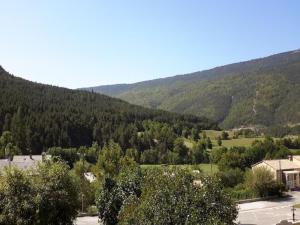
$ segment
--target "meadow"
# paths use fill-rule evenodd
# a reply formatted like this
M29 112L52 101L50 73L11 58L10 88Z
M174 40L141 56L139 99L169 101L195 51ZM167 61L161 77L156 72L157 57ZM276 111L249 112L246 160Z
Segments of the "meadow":
M234 132L232 131L226 131L229 135L229 139L227 140L222 140L222 146L228 148L236 146L241 147L250 147L255 140L262 140L265 138L263 137L257 137L249 138L243 137L235 138L234 140L233 136ZM206 135L211 139L213 146L213 148L215 148L219 147L217 143L217 137L222 135L222 131L209 130L205 130Z

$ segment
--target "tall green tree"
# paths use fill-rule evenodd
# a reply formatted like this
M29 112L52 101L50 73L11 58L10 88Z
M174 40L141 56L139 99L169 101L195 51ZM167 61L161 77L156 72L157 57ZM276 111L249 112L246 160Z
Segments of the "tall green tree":
M17 146L21 151L24 154L28 154L27 149L26 133L25 120L24 110L22 107L18 107L18 109L17 111L14 115L12 119L11 126L11 130L15 140Z
M11 132L9 131L4 131L1 136L0 139L0 158L10 157L11 158L16 154L19 152L17 147L15 144L14 138Z
M201 142L196 142L198 143L194 144L191 152L192 156L192 163L194 164L198 164L203 162L207 162L208 160L208 155L207 155L205 147L203 146Z
M174 148L173 152L177 154L178 156L178 160L180 160L176 163L180 164L183 163L187 163L188 161L188 152L189 150L184 143L184 140L181 138L177 138L174 143Z
M121 167L120 165L120 161L123 155L123 153L120 146L116 143L110 139L109 143L105 144L103 148L100 152L97 164L96 163L96 168L98 171L98 175L114 177L118 175L120 171Z

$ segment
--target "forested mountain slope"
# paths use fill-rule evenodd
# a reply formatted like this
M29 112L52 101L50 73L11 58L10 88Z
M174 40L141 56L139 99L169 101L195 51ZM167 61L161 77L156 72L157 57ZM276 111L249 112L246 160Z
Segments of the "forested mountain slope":
M82 145L91 145L93 141L97 141L100 146L111 138L120 143L124 150L134 144L129 140L143 129L142 123L146 120L162 122L168 124L173 127L178 134L184 129L190 129L195 128L199 129L213 128L217 127L216 123L204 118L187 115L181 115L160 110L147 109L140 106L132 105L124 101L99 94L85 91L73 90L35 83L10 75L0 66L0 133L3 131L11 131L14 136L17 146L25 153L30 150L33 153L40 153L49 147L55 146L68 147L78 147Z
M300 123L300 50L298 50L274 55L264 58L223 66L208 70L189 74L131 84L111 85L94 87L88 89L120 98L132 103L148 107L157 108L182 113L187 113L202 116L206 116L219 122L222 126L227 128L238 127L244 125L262 125L266 126L294 124Z

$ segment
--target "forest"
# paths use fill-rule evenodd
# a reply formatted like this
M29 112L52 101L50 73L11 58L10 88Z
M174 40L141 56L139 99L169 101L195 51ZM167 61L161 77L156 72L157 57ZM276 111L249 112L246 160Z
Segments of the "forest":
M172 141L177 137L205 129L218 129L217 123L206 118L189 115L181 115L160 110L154 110L136 106L120 100L96 93L57 87L35 83L13 76L0 67L0 135L6 131L10 132L13 137L14 145L17 151L23 154L39 154L51 147L58 146L64 148L77 148L81 146L91 146L95 142L102 146L111 139L120 144L123 149L135 147L142 151L150 148L154 145L153 140L149 140L149 133L153 136L161 136L158 134L153 134L154 130L162 129L161 133L165 132L164 135L169 138L173 138ZM167 141L164 143L159 143L164 150L172 147L173 143Z

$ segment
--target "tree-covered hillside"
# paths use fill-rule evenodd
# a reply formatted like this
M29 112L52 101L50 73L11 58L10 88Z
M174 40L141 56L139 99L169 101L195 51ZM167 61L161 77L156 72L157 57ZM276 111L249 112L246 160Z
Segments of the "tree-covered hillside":
M272 126L273 125L293 125L300 122L300 50L283 53L263 58L219 67L209 70L183 75L131 84L101 86L88 89L120 98L132 103L148 107L162 109L182 113L187 113L199 116L205 116L217 121L226 128L254 125Z
M131 139L137 136L138 132L142 132L144 128L143 125L146 121L156 122L171 127L174 132L180 135L183 129L189 130L193 128L198 130L206 128L217 128L216 123L204 118L194 116L171 113L160 110L147 109L140 106L132 105L121 100L115 99L104 95L83 91L78 91L30 82L9 74L0 66L0 134L5 131L9 131L13 134L14 143L23 154L31 152L35 154L40 153L50 147L55 146L68 147L91 146L95 140L101 146L110 139L112 139L119 143L124 149L131 147L136 144L137 140ZM7 132L2 139L10 139ZM5 143L8 140L0 140Z

